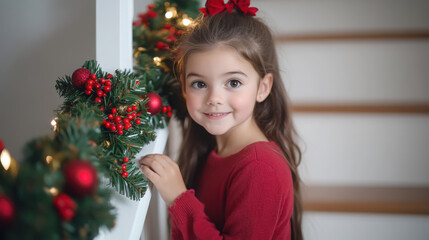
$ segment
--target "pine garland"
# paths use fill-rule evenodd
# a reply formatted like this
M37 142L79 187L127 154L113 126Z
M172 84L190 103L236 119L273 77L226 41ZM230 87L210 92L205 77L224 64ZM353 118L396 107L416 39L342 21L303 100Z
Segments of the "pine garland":
M13 169L7 170L0 166L0 198L10 200L13 216L9 222L2 222L0 229L0 239L91 239L98 235L100 227L112 228L114 224L113 208L110 203L110 191L97 186L97 176L95 175L91 183L95 188L95 192L76 196L65 187L71 184L77 184L76 188L80 188L81 182L72 182L64 175L69 163L77 162L90 164L100 171L97 155L100 154L100 149L92 144L90 136L96 136L99 128L94 126L95 117L90 115L87 119L79 120L59 116L59 121L61 121L64 127L57 130L53 136L42 137L29 142L24 149L25 156L19 167L16 162Z
M90 71L92 80L91 86L101 83L98 89L103 89L101 82L106 82L104 86L110 86L109 91L102 92L104 97L91 87L82 88L73 84L72 77L66 76L57 80L56 88L60 96L66 99L58 110L59 116L77 119L95 119L94 124L100 128L98 134L92 138L102 151L98 157L102 171L110 181L110 185L120 193L134 200L140 199L145 193L148 181L142 174L135 161L131 161L137 153L141 151L142 147L156 138L155 130L166 126L165 123L168 119L166 113L152 115L146 111L149 99L144 96L149 91L155 91L162 86L158 77L159 69L154 66L148 66L145 73L137 75L128 71L116 71L113 75L103 71L94 60L84 63L82 67ZM62 121L59 121L57 127L62 128ZM91 89L89 94L84 91ZM91 80L87 79L85 85ZM111 125L115 126L114 131Z

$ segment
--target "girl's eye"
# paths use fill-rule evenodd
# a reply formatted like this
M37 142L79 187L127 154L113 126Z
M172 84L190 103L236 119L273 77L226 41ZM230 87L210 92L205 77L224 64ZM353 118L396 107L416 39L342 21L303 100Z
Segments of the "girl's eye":
M192 87L198 89L205 88L207 87L205 83L200 81L196 81L192 83Z
M228 87L235 88L239 88L237 87L241 86L241 82L238 80L230 80L227 84Z

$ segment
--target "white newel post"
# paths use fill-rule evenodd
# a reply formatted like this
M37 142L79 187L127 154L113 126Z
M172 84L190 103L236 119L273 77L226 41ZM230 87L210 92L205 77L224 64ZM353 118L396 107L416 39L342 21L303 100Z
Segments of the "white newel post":
M113 73L117 69L125 70L133 68L132 49L132 25L134 0L96 0L96 60L104 71ZM133 201L115 192L112 197L111 201L117 212L115 226L111 231L102 230L96 240L115 240L119 239L130 240L138 240L142 234L144 224L151 196L151 190L148 188L144 197L139 201ZM156 134L157 136L156 140L145 147L136 157L137 160L142 156L151 153L163 153L166 145L168 134L168 128L157 130Z

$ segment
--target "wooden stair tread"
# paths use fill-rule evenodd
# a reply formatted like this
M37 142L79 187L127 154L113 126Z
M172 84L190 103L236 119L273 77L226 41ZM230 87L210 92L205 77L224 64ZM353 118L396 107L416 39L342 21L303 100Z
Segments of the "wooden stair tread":
M304 211L342 212L363 213L376 213L399 214L418 214L429 215L429 187L377 187L355 186L303 186L302 189Z

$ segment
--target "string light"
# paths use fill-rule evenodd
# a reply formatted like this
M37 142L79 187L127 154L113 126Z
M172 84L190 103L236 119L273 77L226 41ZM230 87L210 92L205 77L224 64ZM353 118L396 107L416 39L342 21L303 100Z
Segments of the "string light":
M11 164L11 157L8 151L9 150L4 149L1 153L0 158L1 159L1 163L3 167L6 171L8 170Z
M59 190L57 188L53 187L49 188L45 187L44 188L45 191L53 196L57 196L59 194Z
M192 19L190 18L185 14L183 16L182 23L184 26L188 26L192 24Z
M52 162L53 158L53 157L48 155L47 157L46 155L46 160L47 164L50 164Z
M153 60L156 65L159 66L161 65L161 58L159 57L154 57Z
M165 18L170 19L177 16L177 11L175 7L171 7L166 9Z
M51 126L52 126L54 131L58 130L57 129L57 122L58 118L56 116L51 122Z

